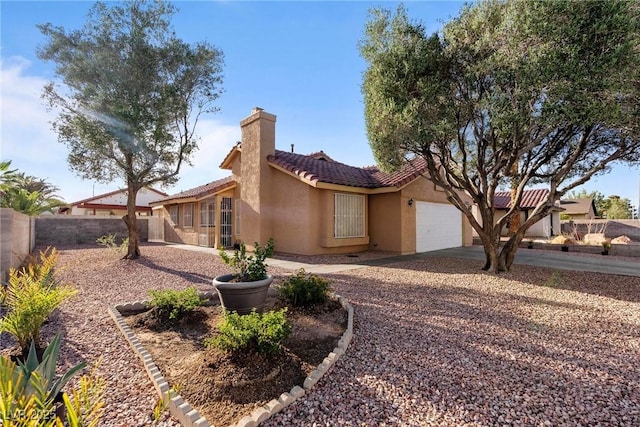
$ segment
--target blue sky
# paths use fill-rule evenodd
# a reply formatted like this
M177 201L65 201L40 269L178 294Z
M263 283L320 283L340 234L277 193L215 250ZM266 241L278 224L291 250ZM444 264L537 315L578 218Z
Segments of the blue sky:
M297 153L309 153L322 150L338 161L357 166L375 164L366 137L362 98L360 87L365 64L358 53L358 42L362 39L369 8L376 6L395 10L397 2L338 1L334 2L239 2L177 1L178 11L172 20L177 36L188 42L207 40L225 53L224 92L218 103L221 112L203 118L198 127L198 133L202 138L199 151L193 157L194 165L183 168L177 185L162 190L174 193L206 183L227 175L217 167L228 151L240 137L239 123L256 105L277 116L276 147L287 151L293 143ZM67 167L67 148L59 142L49 123L56 115L47 111L40 98L42 86L53 77L53 66L36 58L36 47L45 41L35 24L50 22L69 30L81 28L93 2L15 2L2 0L0 4L1 30L0 38L1 90L1 160L12 160L12 166L28 174L46 179L60 188L60 196L70 202L122 187L122 181L105 185L81 180ZM621 165L607 175L591 181L584 188L628 198L637 206L640 188L640 170ZM436 31L450 18L457 15L463 2L409 1L405 5L411 17L425 23L429 31Z

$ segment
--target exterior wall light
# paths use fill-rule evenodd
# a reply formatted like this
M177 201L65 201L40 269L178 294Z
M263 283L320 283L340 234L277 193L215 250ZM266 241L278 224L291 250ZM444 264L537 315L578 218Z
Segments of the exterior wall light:
M414 201L411 197L408 202L408 205L411 206L413 205Z

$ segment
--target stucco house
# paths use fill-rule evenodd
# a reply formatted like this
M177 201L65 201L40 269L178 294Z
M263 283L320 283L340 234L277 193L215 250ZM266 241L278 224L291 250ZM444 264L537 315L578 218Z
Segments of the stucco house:
M566 199L560 201L560 206L565 209L562 213L562 219L571 220L583 220L596 219L597 215L598 215L594 200L593 198L578 198L574 199Z
M59 208L58 213L68 215L86 215L109 216L123 216L127 214L127 189L120 189L81 200L71 203ZM150 203L168 197L167 193L162 192L152 188L143 188L138 191L136 199L136 213L140 216L145 216L153 214Z
M560 212L564 209L560 207L556 207L552 213L546 216L527 230L525 236L530 237L549 237L561 234ZM529 218L530 214L540 202L546 199L549 193L549 189L532 189L523 191L520 207L521 222L525 221ZM495 210L495 223L506 215L511 206L511 197L509 191L500 191L495 193L493 206ZM501 234L506 237L510 231L506 224L502 230ZM479 214L475 216L479 219Z
M472 244L471 228L460 212L447 201L446 194L423 176L424 166L418 161L393 174L387 174L374 167L354 167L336 161L322 151L307 155L276 150L275 128L276 116L256 107L249 116L240 122L242 140L226 155L220 167L231 172L230 176L165 198L152 203L154 214L164 218L164 241L215 247L228 247L243 241L250 247L256 242L263 244L273 236L277 252L306 255L360 252L371 249L407 254Z

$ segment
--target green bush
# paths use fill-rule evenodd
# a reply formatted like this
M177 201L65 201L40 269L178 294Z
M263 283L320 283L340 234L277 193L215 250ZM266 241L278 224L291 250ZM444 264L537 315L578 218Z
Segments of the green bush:
M243 352L249 350L256 350L261 353L279 352L281 343L290 334L291 327L286 317L287 307L277 311L272 311L260 314L255 311L246 315L240 315L235 312L227 314L224 319L219 325L219 335L205 340L205 346L210 347L215 347L228 352Z
M173 290L153 290L147 291L152 300L147 304L155 309L156 315L163 320L177 321L184 317L187 313L191 312L196 308L203 305L203 301L194 286L181 291Z
M53 311L64 301L77 293L77 290L70 287L61 285L54 277L54 269L57 259L57 253L56 248L40 252L40 262L19 270L11 269L9 273L9 281L4 293L4 304L8 310L4 318L0 319L0 332L7 332L14 335L22 350L26 353L30 342L34 341L36 345L39 345L40 328Z
M324 302L328 299L331 288L328 280L313 274L306 274L304 269L300 269L296 274L288 278L280 287L278 291L280 297L289 303L295 306L308 306Z

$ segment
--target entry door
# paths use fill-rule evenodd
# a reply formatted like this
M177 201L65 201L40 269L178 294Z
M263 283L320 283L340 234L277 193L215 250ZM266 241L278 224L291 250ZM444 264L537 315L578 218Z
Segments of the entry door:
M200 221L199 244L201 246L213 247L215 240L215 201L202 201L200 208Z
M415 205L416 209L416 252L426 252L449 248L462 246L462 214L458 209L449 204L422 202L417 201Z
M232 219L233 221L232 212L232 198L227 197L223 197L221 201L221 210L220 212L221 216L220 233L221 245L226 248L232 246Z

